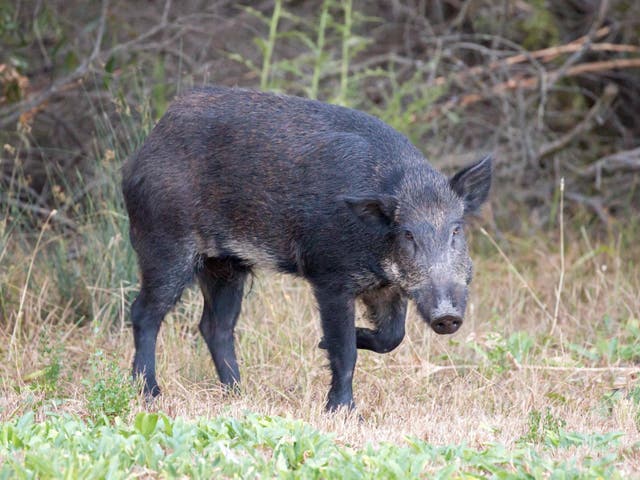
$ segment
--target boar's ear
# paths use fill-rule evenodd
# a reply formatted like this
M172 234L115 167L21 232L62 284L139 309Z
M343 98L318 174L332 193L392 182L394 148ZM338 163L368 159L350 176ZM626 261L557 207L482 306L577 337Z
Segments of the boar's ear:
M341 196L340 200L344 201L349 208L357 217L368 225L377 226L388 226L392 224L395 218L395 213L397 205L397 199L391 195L379 194L381 195L361 196Z
M479 161L457 172L449 181L451 188L464 200L464 215L475 213L486 200L490 189L492 168L492 155L487 155Z

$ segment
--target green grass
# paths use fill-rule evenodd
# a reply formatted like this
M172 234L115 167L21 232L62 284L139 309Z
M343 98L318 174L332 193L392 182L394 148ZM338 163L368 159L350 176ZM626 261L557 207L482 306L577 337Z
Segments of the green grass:
M566 432L560 427L535 433L539 443L523 443L514 450L495 444L479 450L462 444L435 446L416 438L408 438L400 445L385 443L356 448L337 442L333 435L322 432L299 420L249 414L236 419L224 417L194 420L174 419L160 413L139 413L131 424L118 419L111 425L95 424L70 415L48 415L39 421L30 413L0 425L0 458L5 459L0 469L0 478L130 478L134 476L171 478L273 478L404 479L419 478L452 479L491 478L611 479L628 478L614 468L620 454L617 450L619 434L587 435ZM560 453L588 446L595 454L581 459L555 459Z

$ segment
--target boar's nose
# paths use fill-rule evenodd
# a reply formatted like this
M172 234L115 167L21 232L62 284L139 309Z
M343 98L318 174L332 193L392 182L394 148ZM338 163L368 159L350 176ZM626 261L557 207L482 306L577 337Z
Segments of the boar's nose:
M457 331L462 324L463 320L460 316L453 314L445 314L445 315L435 318L431 321L431 326L434 331L439 334L451 334Z
M464 291L459 288L456 284L443 282L435 285L432 289L433 295L435 301L433 307L430 311L430 325L435 332L439 334L451 334L457 331L463 323L464 307Z

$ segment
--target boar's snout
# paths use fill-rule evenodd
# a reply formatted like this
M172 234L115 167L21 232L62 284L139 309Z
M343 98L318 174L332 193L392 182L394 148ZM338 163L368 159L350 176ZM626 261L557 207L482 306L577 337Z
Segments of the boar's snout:
M431 325L432 329L439 334L451 334L457 331L462 324L463 320L460 316L454 315L446 315L441 317L433 319Z
M414 294L414 299L419 312L422 317L437 334L451 334L456 332L462 324L466 305L466 287L461 285L450 285L445 288L439 288L432 286Z
M459 309L459 304L452 296L454 289L444 289L436 296L434 308L432 307L430 314L431 321L430 326L437 334L451 334L457 331L463 322L462 316L464 312Z

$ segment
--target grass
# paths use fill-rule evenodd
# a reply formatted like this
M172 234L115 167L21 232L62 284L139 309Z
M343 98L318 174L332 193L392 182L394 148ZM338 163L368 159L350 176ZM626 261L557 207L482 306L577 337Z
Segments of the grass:
M139 140L130 136L121 140L105 126L95 158L94 181L80 183L80 190L91 187L81 201L68 205L61 196L60 214L73 215L75 231L63 228L54 215L38 217L13 205L4 206L0 232L0 423L1 458L6 459L0 476L48 476L47 465L37 459L60 458L51 470L75 472L77 459L92 456L98 477L104 468L169 476L187 474L190 454L204 475L251 476L255 471L284 476L329 476L329 465L346 476L376 476L379 468L399 468L397 478L414 475L445 478L541 476L563 478L625 477L640 468L636 452L640 442L640 385L637 380L640 351L640 313L637 226L630 223L620 233L597 237L571 220L563 223L565 252L558 251L559 230L524 238L504 233L499 240L475 227L469 228L476 273L465 324L455 336L436 336L410 309L407 337L397 351L384 355L360 351L354 386L359 415L326 415L323 408L330 377L324 352L316 348L320 338L319 317L310 289L303 281L269 272L257 272L248 288L237 333L243 388L240 394L228 397L217 384L211 358L196 328L203 304L197 289L188 290L175 310L165 319L158 344L158 376L164 394L149 406L128 382L134 347L127 314L138 287L135 258L127 239L128 224L119 192L119 164ZM280 459L271 445L295 444L299 440L319 452L319 461L301 469ZM265 422L280 433L244 444L224 424L254 431ZM200 446L178 451L166 447L169 425L176 425ZM103 436L116 445L139 445L141 450L127 446L109 466L95 438ZM157 430L142 439L135 431L147 412L161 412ZM239 463L217 462L221 449L235 453ZM227 432L221 441L201 440L211 430ZM10 440L19 429L22 441ZM132 136L149 127L137 126Z
M324 450L317 466L299 471L278 459L267 443L280 442L281 437L262 437L261 448L249 443L236 451L239 440L229 433L222 444L202 444L192 458L202 458L204 476L218 471L230 476L235 472L269 471L283 475L324 476L337 457L361 464L363 476L371 475L394 459L406 476L413 474L403 458L415 456L423 475L462 479L466 475L517 475L521 471L554 477L561 471L585 477L625 475L639 468L634 452L640 441L640 387L636 379L640 350L638 289L640 281L630 252L623 250L624 237L597 244L567 232L569 246L565 255L565 279L554 336L548 336L553 323L533 299L531 290L549 310L555 305L560 259L551 234L533 239L509 238L503 243L509 264L481 234L473 234L476 277L466 322L458 334L445 338L429 332L412 310L408 316L408 336L397 350L384 356L360 351L354 383L361 421L354 416L324 414L323 406L329 380L324 353L316 348L320 335L318 314L308 286L300 280L259 271L247 293L238 330L238 348L244 382L242 393L228 397L217 385L212 362L196 328L202 306L199 292L190 289L162 326L158 351L158 374L165 393L150 406L137 396L127 380L134 349L126 311L137 289L130 248L122 234L127 222L118 210L97 210L83 227L84 239L105 239L98 230L112 225L113 238L90 242L80 258L63 257L58 250L68 248L71 240L47 228L36 251L15 227L6 233L2 260L3 318L0 334L3 362L0 366L0 421L5 432L22 425L32 436L62 430L61 422L72 426L67 439L32 440L38 449L57 448L79 453L91 448L92 437L108 434L115 444L148 441L156 461L122 451L117 468L135 465L143 471L168 472L157 444L131 434L144 412L162 412L162 424L174 422L194 437L230 422L251 429L261 422L272 422L289 440L306 438L294 426L302 424ZM74 272L87 297L78 299L56 283L57 269ZM225 444L243 460L233 465L212 462ZM26 455L31 448L8 445L4 432L1 456L16 458L14 448ZM20 331L14 335L18 305L24 292ZM22 456L21 468L40 468ZM262 453L259 460L246 453L257 449ZM2 468L17 470L16 462Z

